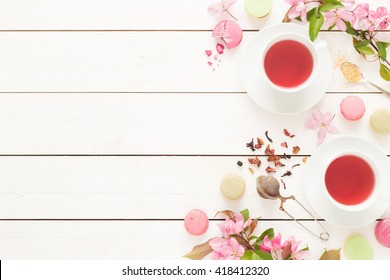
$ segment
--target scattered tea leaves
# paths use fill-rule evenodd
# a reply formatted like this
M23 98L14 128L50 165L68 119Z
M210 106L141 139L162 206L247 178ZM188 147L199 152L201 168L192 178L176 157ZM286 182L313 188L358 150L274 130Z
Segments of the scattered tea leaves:
M296 155L300 152L300 150L299 146L294 146L292 152L295 156Z
M246 147L250 148L252 151L255 151L254 144L254 140L252 137L252 139L248 144L247 142Z

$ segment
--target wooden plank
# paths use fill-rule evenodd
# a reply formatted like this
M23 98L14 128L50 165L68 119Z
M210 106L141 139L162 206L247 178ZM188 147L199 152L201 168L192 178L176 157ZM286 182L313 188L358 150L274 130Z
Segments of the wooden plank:
M265 157L261 157L263 164L260 168L254 167L255 175L250 174L246 157L0 157L0 168L2 172L0 179L0 219L182 219L189 210L196 208L202 209L212 218L219 210L228 209L239 211L249 207L254 215L267 219L289 219L286 215L278 210L279 202L262 200L257 194L255 180L257 176L266 174L265 169L267 165ZM302 162L302 156L285 161L286 167L279 169L275 176L278 178L288 170L292 170L293 176L284 178L286 189L281 188L282 195L295 195L300 201L311 209L303 189L303 173L306 167ZM226 174L238 174L244 178L247 188L243 197L236 201L229 201L220 194L219 186L221 181ZM294 203L290 202L285 207L298 218L311 218ZM244 161L244 166L239 168L236 164L238 160ZM301 166L291 169L295 163L300 163ZM386 214L390 215L390 209Z
M214 72L207 62L206 49L215 49L215 41L208 32L82 32L37 32L0 33L0 62L0 92L243 92L244 89L240 82L238 65L247 43L255 32L246 32L241 46L224 54L219 66ZM326 75L333 75L332 82L327 91L334 92L360 92L377 90L363 84L348 84L341 75L339 68L341 62L347 60L357 63L363 68L366 76L373 79L389 90L389 83L380 80L376 63L364 62L353 49L350 38L344 34L332 32L321 34L321 38L327 41L335 65L332 73L322 73ZM382 36L389 37L390 33Z
M275 148L279 154L286 151L278 144L286 140L283 131L284 127L297 135L289 141L290 147L297 145L301 147L301 154L312 154L316 148L316 131L305 131L304 124L310 116L310 111L293 116L272 115L259 108L245 94L115 94L48 94L0 94L0 130L3 134L0 138L0 154L108 154L167 155L240 155L253 153L244 145L253 137L265 137L264 133L267 129L276 142ZM371 94L363 95L368 112L359 122L353 123L346 121L339 112L339 104L346 95L342 94L329 94L316 107L324 111L328 110L336 114L334 124L345 134L357 135L368 139L381 146L386 153L390 155L390 143L387 137L375 135L369 128L369 114L379 107L390 108L390 99L386 96ZM326 139L333 139L335 135L331 135Z
M212 222L208 231L205 235L198 237L190 236L185 232L182 221L162 222L21 222L0 222L0 258L5 259L132 259L179 259L196 245L204 242L213 237L220 235L216 222ZM390 259L389 249L382 246L376 241L374 233L374 224L365 227L358 230L336 228L326 223L332 238L327 242L323 242L305 232L297 225L291 222L284 222L262 221L258 227L259 233L272 226L276 232L282 232L283 239L293 234L297 240L302 240L302 246L308 245L311 253L310 259L318 259L325 248L331 249L342 248L347 237L353 234L360 234L367 237L373 246L375 259ZM303 222L307 227L315 227L314 222Z
M60 29L64 30L75 29L98 29L108 30L112 29L153 30L188 30L211 29L218 21L207 13L208 5L219 0L201 0L196 1L184 0L166 0L162 1L156 0L113 0L109 1L99 0L85 0L81 1L73 0L64 1L58 0L36 0L32 3L21 0L6 1L2 0L0 14L0 29L15 30ZM239 1L231 8L231 12L239 19L239 23L243 29L257 30L269 24L281 22L289 6L282 0L274 0L274 8L268 17L261 19L253 18L247 14L244 8L243 1ZM379 6L388 4L387 0L365 0L364 2L371 3L374 10ZM231 19L227 15L220 18Z

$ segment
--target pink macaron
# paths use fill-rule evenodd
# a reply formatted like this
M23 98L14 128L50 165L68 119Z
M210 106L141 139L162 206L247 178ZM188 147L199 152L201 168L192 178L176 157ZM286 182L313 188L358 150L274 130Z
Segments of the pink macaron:
M239 45L242 39L243 35L242 29L241 28L235 21L229 20L222 20L214 27L213 31L212 36L216 38L221 38L225 43L228 49L234 48Z
M377 224L375 228L375 235L379 243L384 246L390 248L390 218L385 218L387 219L384 219L378 223Z
M365 112L365 105L363 101L360 97L354 96L351 95L343 99L343 100L340 105L340 109L343 116L347 119L352 121L356 121L362 118Z
M184 221L184 225L187 232L193 235L200 235L204 234L207 230L209 226L209 221L208 217L203 211L196 209L189 211L185 217Z

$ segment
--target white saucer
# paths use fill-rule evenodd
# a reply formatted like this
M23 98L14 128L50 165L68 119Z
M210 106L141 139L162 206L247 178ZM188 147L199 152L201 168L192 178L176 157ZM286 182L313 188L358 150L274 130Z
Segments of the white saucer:
M390 182L389 161L385 153L378 147L374 144L361 138L353 136L341 136L325 143L319 147L309 160L306 167L304 178L304 188L310 204L317 214L328 222L337 226L347 228L353 228L365 226L373 222L383 214L387 210L389 203L379 199L365 210L352 212L341 209L337 207L327 198L323 184L323 179L326 169L326 163L332 160L333 157L345 151L351 152L356 151L369 155L377 165L380 178L380 183L387 187L386 192L390 194Z
M261 66L263 53L267 43L271 39L276 36L287 33L297 33L309 38L308 30L305 28L296 24L285 23L273 25L264 28L255 34L247 46L240 64L240 72L243 85L248 94L255 103L264 109L273 113L282 114L292 114L302 112L312 107L322 99L331 80L332 68L332 64L329 52L327 48L323 48L318 51L319 62L318 69L318 74L313 83L301 92L289 94L283 92L279 92L271 87L267 82ZM322 41L318 39L313 43L317 44Z

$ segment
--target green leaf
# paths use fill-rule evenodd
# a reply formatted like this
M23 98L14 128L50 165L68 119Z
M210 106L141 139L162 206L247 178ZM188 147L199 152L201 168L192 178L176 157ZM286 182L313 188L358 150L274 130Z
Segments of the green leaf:
M244 255L239 259L244 260L252 260L253 251L249 250L245 250Z
M358 32L351 26L350 22L345 22L346 26L347 26L346 33L347 33L354 36L358 35Z
M258 256L260 260L273 260L272 256L268 253L265 252L261 250L257 250L254 252L255 253L253 254Z
M385 65L381 63L380 66L380 74L383 79L387 81L390 81L390 69Z
M356 47L356 48L359 52L364 54L367 55L374 55L375 53L373 49L371 47L367 46L359 46L361 47Z
M331 10L344 7L344 6L340 1L334 0L323 0L323 4L320 8L321 12L327 12Z
M357 39L356 44L354 44L355 49L356 48L364 46L366 46L371 42L368 40L358 41Z
M247 221L249 218L249 211L250 210L247 209L243 210L240 212L243 216L244 217L244 221Z
M328 28L328 30L332 30L336 25L337 24L334 24Z
M378 48L378 54L380 58L384 61L387 59L387 53L386 49L390 44L385 42L381 42L379 41L377 42L376 43L376 44Z
M320 13L318 11L319 9L317 8L315 13L310 17L309 26L309 33L311 41L314 41L317 37L320 30L324 22L324 16Z
M386 48L390 47L390 42L377 41L377 44L383 45L384 48Z
M256 236L253 236L249 237L248 241L251 241L257 239L259 238Z
M313 16L317 9L316 8L312 8L311 10L307 12L307 19L309 19Z
M274 230L273 228L269 228L263 232L258 239L259 240L255 243L260 242L262 242L264 240L265 236L269 236L268 237L271 241L274 237Z
M244 260L272 260L272 256L271 255L260 250L255 251L255 252L251 250L245 250L245 251L244 255L239 259Z
M198 260L202 259L213 251L213 250L209 244L209 243L209 242L211 239L206 242L202 244L196 246L192 249L193 250L182 257L185 257L194 260Z
M340 250L342 249L334 250L326 250L326 248L324 252L321 256L319 260L340 260Z

